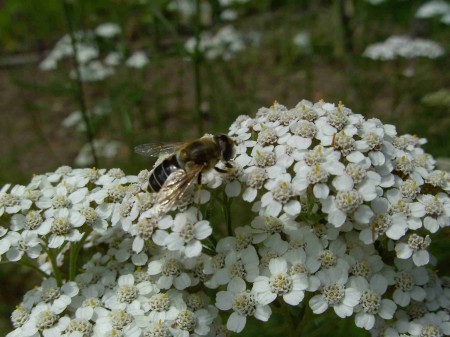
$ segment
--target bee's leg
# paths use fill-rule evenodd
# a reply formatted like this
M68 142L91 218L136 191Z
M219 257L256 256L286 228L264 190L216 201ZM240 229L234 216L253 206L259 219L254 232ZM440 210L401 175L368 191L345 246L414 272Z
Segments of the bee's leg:
M225 166L230 169L234 168L233 167L233 165L229 162L225 162Z
M228 173L228 171L217 167L214 167L215 170L220 173Z
M201 221L200 220L200 203L201 199L202 179L202 175L201 171L198 175L197 180L198 191L197 198L197 220Z

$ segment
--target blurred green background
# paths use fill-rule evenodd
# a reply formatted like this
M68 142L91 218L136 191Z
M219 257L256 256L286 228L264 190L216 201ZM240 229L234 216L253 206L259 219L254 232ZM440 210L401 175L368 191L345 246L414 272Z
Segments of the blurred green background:
M450 120L450 63L447 54L450 38L450 25L444 23L441 15L425 18L416 18L417 10L428 1L299 0L58 0L34 1L17 0L0 2L0 183L27 183L32 175L54 170L60 165L118 167L133 175L151 164L129 150L139 143L196 138L204 133L225 132L233 120L241 114L254 114L260 106L270 106L275 100L291 108L302 99L341 102L356 112L396 125L400 133L417 134L430 140L425 148L445 165L450 154L448 135ZM418 57L382 61L362 57L364 50L373 43L384 41L394 34L430 39L442 45L444 55L436 58ZM36 283L33 275L9 265L2 265L0 272L0 334L10 330L8 316L25 292ZM325 321L310 336L322 336L367 335L354 327L351 318L338 324ZM447 231L435 245L435 254L446 262ZM278 327L283 317L277 317L270 325L265 336L284 335ZM263 335L256 323L248 328L249 335ZM96 161L92 155L89 144L94 144Z

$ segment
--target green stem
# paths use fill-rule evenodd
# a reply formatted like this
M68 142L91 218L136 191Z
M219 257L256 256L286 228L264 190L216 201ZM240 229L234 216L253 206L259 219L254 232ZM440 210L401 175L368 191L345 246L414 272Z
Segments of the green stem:
M73 281L76 268L76 243L72 242L70 244L70 249L69 268L69 280L72 281Z
M73 52L73 59L75 70L75 96L78 101L82 115L86 128L87 139L91 149L94 161L94 166L99 167L98 159L94 145L94 137L93 132L88 114L83 85L77 55L78 57L78 52L72 19L70 13L69 5L66 0L62 0L62 2L65 18L69 32L72 50Z
M155 4L155 0L148 0L147 2L151 12L153 16L161 22L163 26L165 26L170 32L174 38L176 43L177 47L179 50L180 55L185 55L186 53L184 47L184 43L180 37L176 28L171 22L171 21L166 18L161 11Z
M278 298L278 302L280 303L280 309L283 316L283 318L288 322L285 325L287 331L287 335L291 337L296 337L296 330L295 323L292 316L289 311L289 307L288 306L282 299Z
M232 236L233 234L233 228L231 218L231 207L232 199L229 199L224 190L223 195L223 201L222 206L224 214L225 219L227 226L228 235Z
M47 249L44 245L40 245L47 254L51 263L55 279L56 279L58 286L62 286L62 282L61 273L57 264L56 257L53 250L51 249Z
M21 264L32 269L42 275L43 277L48 278L51 276L49 275L42 270L40 269L30 261L26 260L21 260Z
M70 254L69 275L69 280L73 281L74 280L76 275L78 258L80 251L82 248L84 243L91 232L93 230L87 230L83 235L81 239L78 243L71 243Z
M306 328L313 320L313 314L311 309L310 309L308 304L309 300L309 298L307 302L306 298L307 299L306 297L303 302L303 307L301 313L301 317L299 317L299 322L294 331L294 335L292 336L300 336L301 334L308 335L304 332L306 332Z

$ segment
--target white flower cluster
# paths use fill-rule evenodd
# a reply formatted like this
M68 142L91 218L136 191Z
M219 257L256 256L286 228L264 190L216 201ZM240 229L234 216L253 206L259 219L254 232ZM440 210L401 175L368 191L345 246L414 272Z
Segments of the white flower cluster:
M362 56L375 60L381 60L383 61L396 59L400 57L407 58L411 58L424 57L433 59L444 55L444 49L437 43L430 40L418 38L411 38L407 36L399 36L395 35L388 38L386 41L373 44L367 47Z
M385 2L387 0L364 0L367 2L371 4L372 5L379 5Z
M311 41L311 37L309 32L305 31L300 32L294 36L293 40L293 44L297 47L300 52L304 54L308 54L311 53L312 48Z
M108 50L108 53L104 56L99 44L99 39L110 40L116 38L121 32L120 26L114 23L105 23L100 25L93 31L79 31L74 33L75 42L76 56L79 67L80 76L82 81L87 82L101 81L115 73L114 67L118 66L121 62L123 58L123 54L116 49ZM56 69L60 61L64 58L75 55L70 35L66 34L56 43L54 47L40 64L39 68L46 71ZM146 54L142 51L135 51L125 62L126 66L134 68L142 68L149 62ZM73 69L70 73L71 78L76 78L76 72Z
M208 59L216 59L220 58L226 61L232 59L238 53L245 49L248 44L258 44L259 36L257 33L250 34L246 36L238 31L232 26L225 26L216 33L212 34L208 32L204 32L201 34L198 48L200 52ZM195 51L197 43L195 37L190 37L185 44L185 48L189 54L193 54Z
M196 13L196 0L171 0L166 8L170 11L177 12L181 18L185 23L189 23L192 20ZM250 1L248 0L219 0L215 4L218 8L214 9L220 11L220 18L224 21L232 21L238 19L238 12L235 6L240 6ZM200 1L200 12L201 22L206 25L210 25L213 21L211 3L208 1Z
M450 223L450 175L434 169L435 161L420 148L425 140L409 135L397 135L395 127L354 113L348 107L322 102L313 103L304 100L291 110L278 103L258 111L255 118L240 116L231 126L229 134L237 142L233 173L204 172L202 183L205 187L199 195L190 191L177 201L174 212L158 215L155 194L147 192L150 171L144 170L137 176L127 176L119 169L107 170L59 168L56 172L34 177L28 186L5 186L0 192L0 220L9 225L0 229L0 256L10 261L22 261L39 269L46 277L41 286L28 292L11 317L15 330L7 336L126 336L139 337L162 336L225 336L227 331L242 332L249 316L265 322L270 319L273 310L284 310L294 324L301 322L305 312L321 314L329 309L341 318L353 316L357 326L371 331L374 336L442 336L450 334L450 279L438 276L428 249L431 235ZM254 214L247 224L230 210L230 203L239 201ZM223 222L210 215L221 203L226 217ZM230 236L219 238L219 229L228 226Z
M441 22L445 24L450 24L450 6L447 2L440 0L433 0L427 2L420 6L415 15L418 18L422 19L426 19L434 17L441 17Z

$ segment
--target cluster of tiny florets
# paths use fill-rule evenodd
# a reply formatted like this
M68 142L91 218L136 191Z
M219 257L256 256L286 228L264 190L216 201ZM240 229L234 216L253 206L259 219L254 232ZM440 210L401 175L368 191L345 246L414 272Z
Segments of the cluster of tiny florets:
M24 335L131 336L220 336L227 330L241 332L250 316L264 322L270 319L272 312L287 304L292 312L300 308L320 314L330 309L340 318L353 316L356 325L380 337L389 329L393 336L442 336L450 334L450 280L439 277L432 264L434 258L428 250L434 233L450 224L450 181L448 173L436 169L434 159L422 150L423 139L410 135L398 135L394 126L381 123L378 119L366 119L343 105L303 100L291 109L277 103L257 111L255 118L241 116L231 125L228 135L235 140L236 154L229 174L212 170L202 173L202 191L187 190L168 212L160 212L158 195L147 187L152 171L144 170L137 176L128 176L120 169L73 169L65 165L54 172L35 176L28 185L5 186L0 191L0 219L7 227L0 227L0 258L14 263L23 259L39 268L46 277L40 286L28 292L11 317L14 330L8 337ZM240 201L247 214L234 214L230 204ZM224 209L224 218L213 207ZM228 236L219 236L228 230Z

